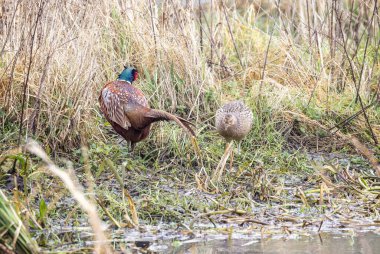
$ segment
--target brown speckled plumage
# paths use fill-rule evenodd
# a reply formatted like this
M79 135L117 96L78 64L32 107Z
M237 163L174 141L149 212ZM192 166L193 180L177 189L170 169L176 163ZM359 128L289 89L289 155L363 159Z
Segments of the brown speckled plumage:
M102 89L99 97L99 101L101 110L116 132L126 140L131 142L131 147L133 150L135 143L143 140L149 135L150 127L153 122L165 120L166 121L175 121L180 126L193 136L195 136L194 132L190 127L191 123L189 121L160 110L151 109L142 91L131 84L130 82L122 80L118 80L107 83Z
M243 102L239 100L240 101L233 101L225 104L216 112L215 123L218 133L222 136L229 142L233 140L240 141L248 134L252 127L253 116L252 112Z

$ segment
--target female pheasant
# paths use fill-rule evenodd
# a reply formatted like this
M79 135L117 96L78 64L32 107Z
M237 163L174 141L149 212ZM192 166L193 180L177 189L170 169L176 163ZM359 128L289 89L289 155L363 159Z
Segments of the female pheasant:
M117 80L107 83L102 89L99 98L100 107L107 120L112 126L114 130L126 140L131 143L131 150L133 150L136 143L142 141L149 135L151 124L157 121L173 121L188 132L192 137L196 135L189 125L193 125L190 122L184 119L173 115L167 112L150 108L147 100L141 90L131 84L138 78L138 71L134 68L125 67L125 68L119 76Z
M240 141L248 134L252 127L253 116L252 112L241 100L230 102L222 106L216 113L215 120L216 124L216 128L219 134L225 138L227 142L234 140L239 142L238 145L238 152L240 149Z
M213 174L212 179L213 182L216 183L220 180L222 174L226 163L231 152L231 156L230 167L232 168L233 159L232 142L233 140L238 141L238 154L240 151L240 143L243 138L248 134L252 127L253 116L252 112L242 101L238 100L227 103L217 110L215 117L215 125L217 130L219 134L225 138L228 143L226 147L225 151L216 169Z

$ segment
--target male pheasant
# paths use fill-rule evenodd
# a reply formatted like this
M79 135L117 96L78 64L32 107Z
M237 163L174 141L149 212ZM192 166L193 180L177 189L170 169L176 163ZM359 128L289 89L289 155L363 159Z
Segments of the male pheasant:
M102 89L99 98L100 107L105 117L112 126L115 131L131 144L131 150L133 150L136 143L142 141L149 135L151 124L157 121L173 121L188 132L191 136L195 136L194 131L190 128L191 123L184 119L173 115L164 111L150 108L147 100L141 90L131 84L138 78L138 71L134 68L125 67L125 68L119 76L117 80L107 83Z

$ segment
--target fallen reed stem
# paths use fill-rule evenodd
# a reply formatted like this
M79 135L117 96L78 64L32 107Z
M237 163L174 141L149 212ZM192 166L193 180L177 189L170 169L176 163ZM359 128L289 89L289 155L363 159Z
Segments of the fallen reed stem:
M39 145L34 141L29 141L26 146L26 149L40 158L47 164L47 167L52 174L60 178L63 182L73 197L87 214L89 218L88 220L90 224L94 231L95 243L95 253L112 253L111 249L107 243L107 238L103 229L102 228L102 222L99 217L96 209L95 205L87 200L79 185L74 182L68 174L59 168L51 161L47 155Z

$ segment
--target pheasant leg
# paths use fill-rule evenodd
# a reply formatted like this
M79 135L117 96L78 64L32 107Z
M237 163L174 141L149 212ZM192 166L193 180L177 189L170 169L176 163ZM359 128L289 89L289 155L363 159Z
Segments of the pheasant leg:
M220 181L220 177L221 177L225 167L227 161L230 155L233 142L234 141L232 141L228 143L224 153L219 163L218 164L216 169L213 175L212 180L215 183Z
M232 148L231 153L230 166L230 170L231 170L233 166L234 155L234 151Z

